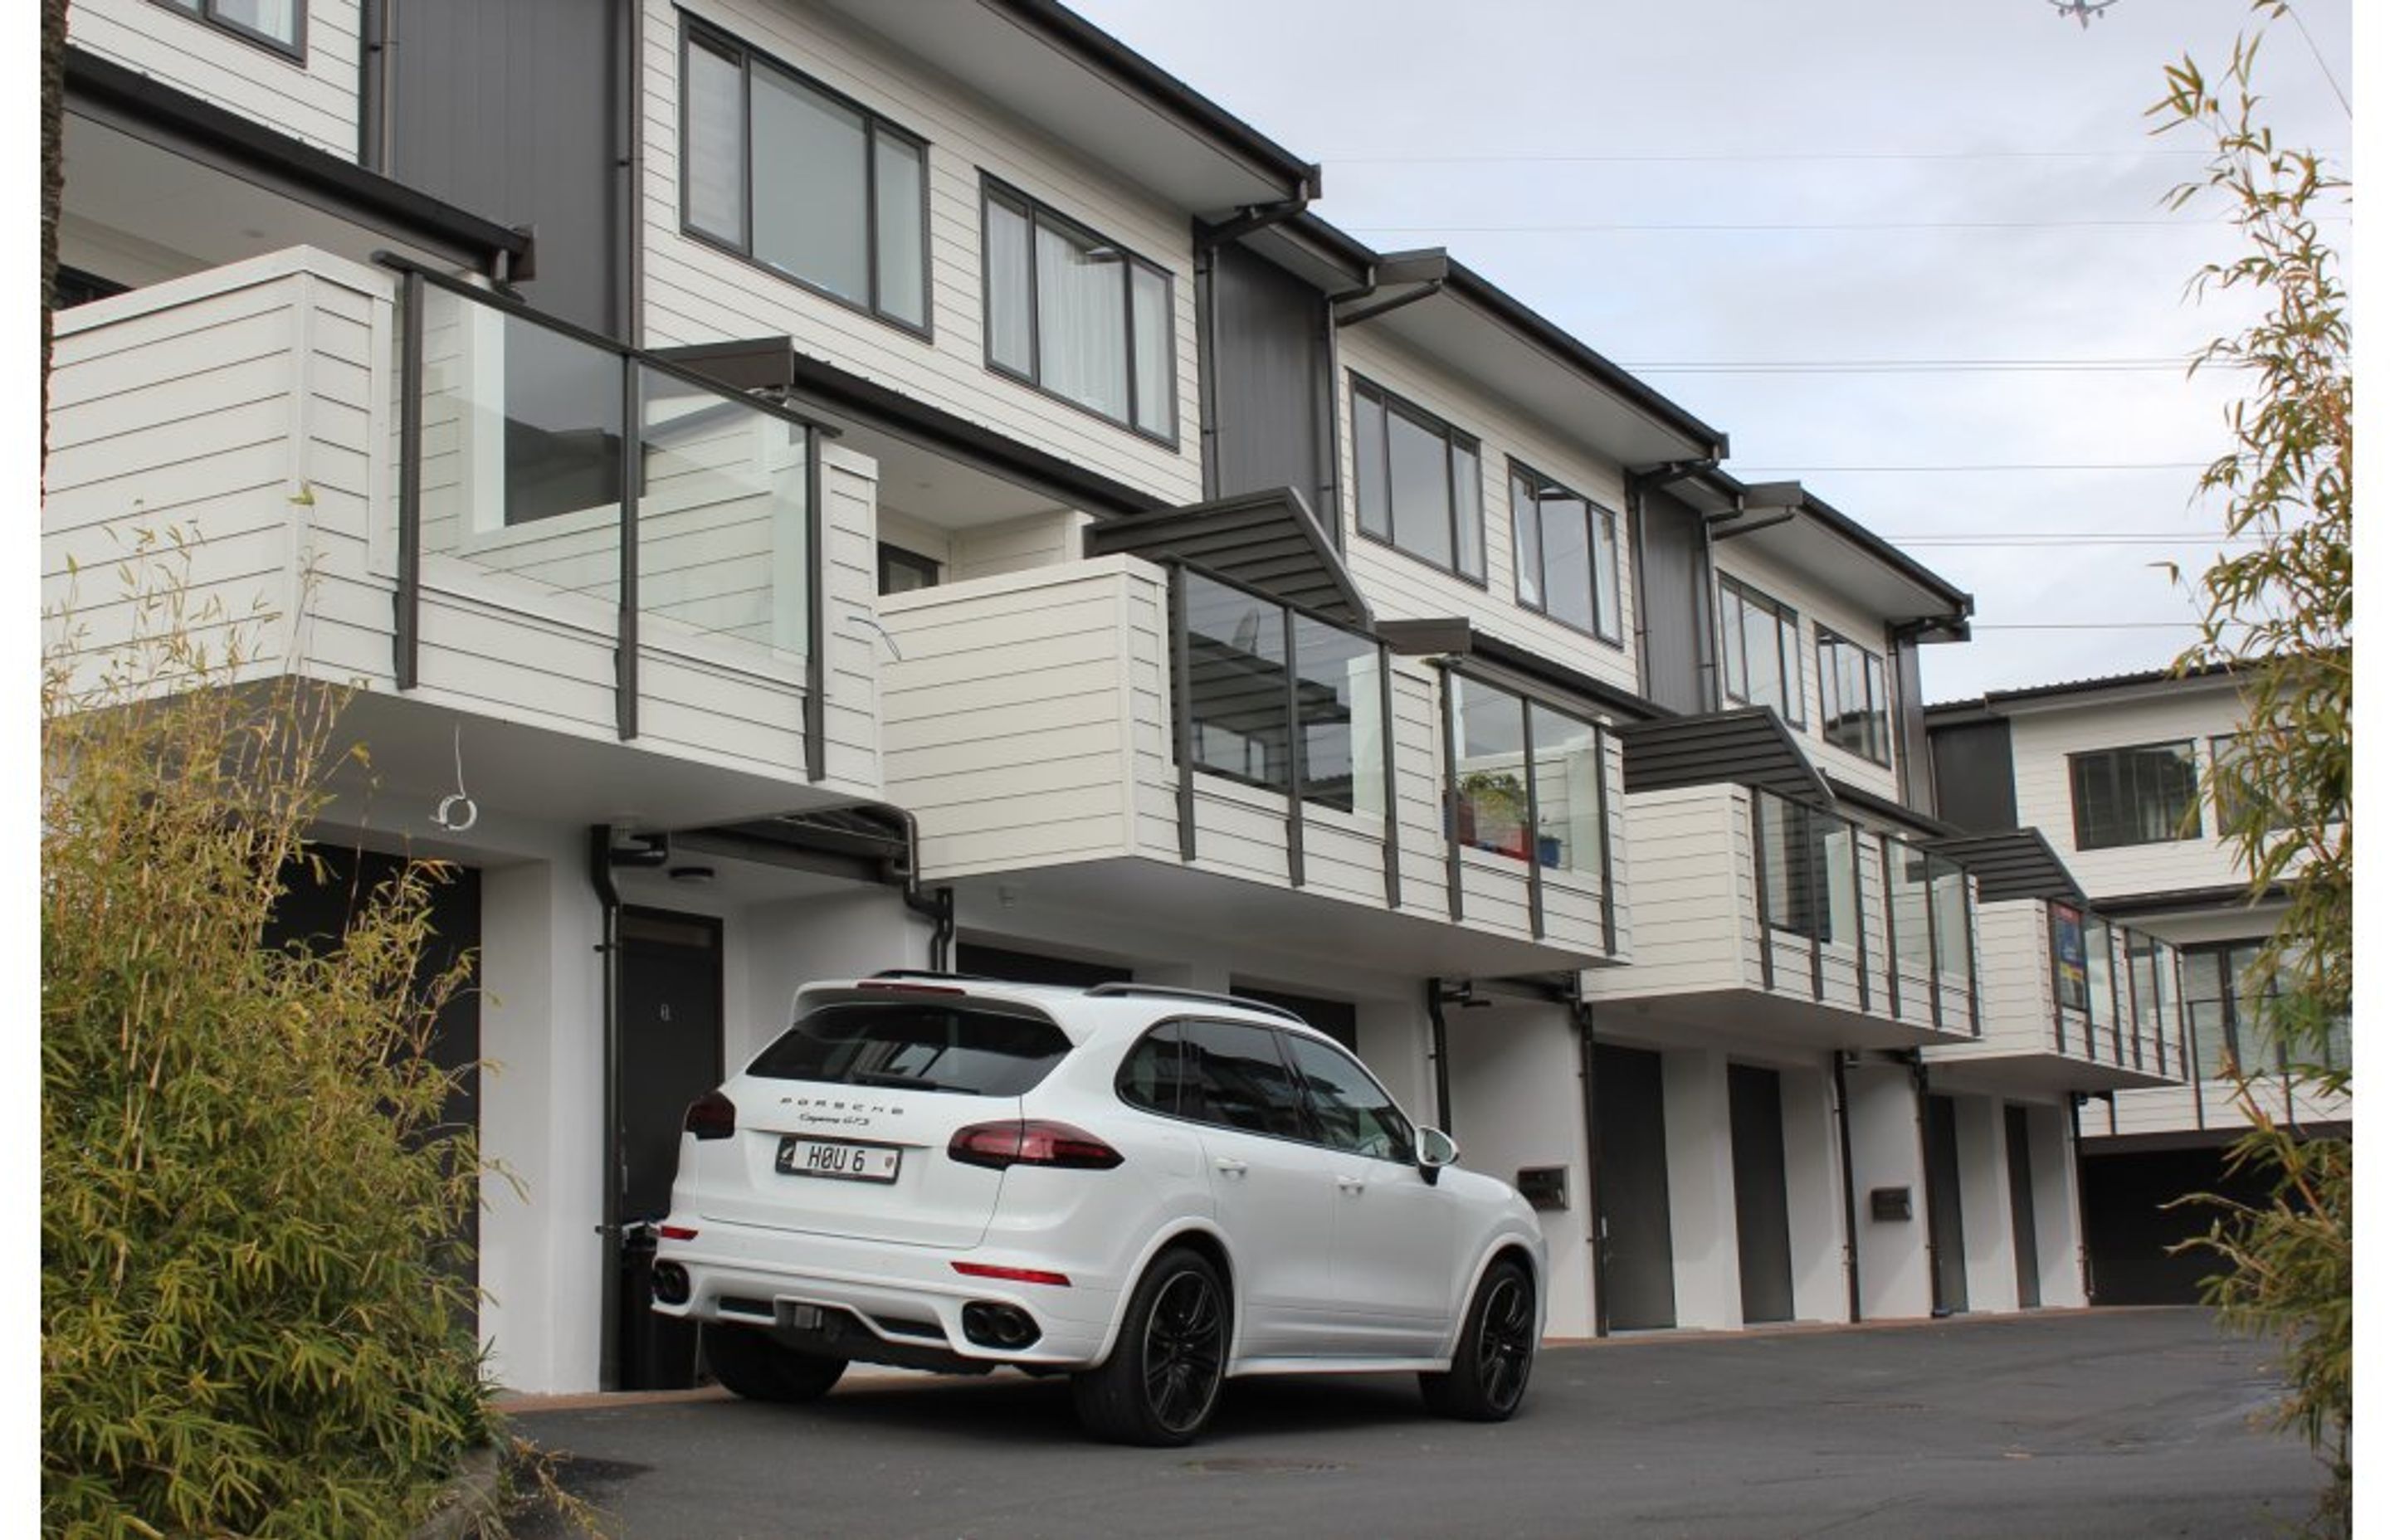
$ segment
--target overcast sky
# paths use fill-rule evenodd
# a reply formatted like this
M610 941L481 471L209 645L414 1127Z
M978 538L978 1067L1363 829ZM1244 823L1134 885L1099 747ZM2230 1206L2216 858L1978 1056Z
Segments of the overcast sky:
M2222 450L2227 376L2186 380L2179 360L2250 313L2184 297L2191 272L2237 250L2215 203L2175 216L2160 199L2203 163L2181 132L2152 139L2142 110L2163 93L2162 68L2188 52L2216 74L2251 19L2246 0L2116 0L2086 28L2042 0L1476 0L1458 11L1446 0L1069 0L1075 9L1300 155L1325 163L1323 216L1383 250L1438 244L1731 436L1729 469L1750 481L1794 478L1976 596L1976 640L1924 649L1928 699L2164 665L2192 638L2191 594L2152 564L2204 565L2220 518L2191 502L2197 467ZM2258 74L2278 139L2349 156L2351 124L2333 91L2353 89L2347 3L2302 6L2311 45L2288 20L2269 26Z

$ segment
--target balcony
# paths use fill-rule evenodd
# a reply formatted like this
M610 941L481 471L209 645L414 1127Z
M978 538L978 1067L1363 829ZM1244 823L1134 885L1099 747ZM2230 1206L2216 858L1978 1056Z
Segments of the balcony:
M1937 1084L1983 1090L2040 1093L2093 1092L2180 1084L2185 1073L2181 982L2174 947L2060 899L2027 897L1985 904L1977 917L1984 969L1982 995L1983 1034L1977 1041L1928 1050Z
M1640 1017L1657 1037L1679 1028L1751 1049L1902 1048L1970 1040L1978 1034L1975 890L1971 875L1955 862L1897 837L1870 829L1824 805L1756 785L1696 780L1628 792L1625 799L1628 878L1636 898L1638 943L1634 968L1587 979L1587 995L1618 1007L1608 1017L1623 1033Z
M1609 837L1619 813L1617 744L1600 726L1394 660L1382 643L1358 627L1184 562L1112 555L883 597L880 616L900 658L882 669L887 794L919 819L924 880L956 886L962 906L1002 906L1008 925L1077 936L1135 921L1169 936L1423 975L1514 974L1595 967L1625 957L1627 935ZM1471 737L1448 753L1439 722L1463 711Z
M878 794L871 654L867 640L828 634L829 607L867 603L873 469L801 418L430 271L366 266L302 247L149 287L59 316L43 545L48 604L71 607L91 652L138 635L142 621L110 571L140 535L179 531L188 552L188 604L214 604L250 631L251 676L279 672L361 690L348 715L388 785L455 783L460 758L483 801L601 821L627 810L672 825L737 819Z

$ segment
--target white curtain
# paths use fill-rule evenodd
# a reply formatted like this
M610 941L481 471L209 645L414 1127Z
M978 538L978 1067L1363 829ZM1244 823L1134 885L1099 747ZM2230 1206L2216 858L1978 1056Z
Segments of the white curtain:
M1125 282L1128 263L1113 250L1086 244L1041 222L1036 232L1038 302L1039 375L1044 386L1120 421L1128 419L1128 391Z

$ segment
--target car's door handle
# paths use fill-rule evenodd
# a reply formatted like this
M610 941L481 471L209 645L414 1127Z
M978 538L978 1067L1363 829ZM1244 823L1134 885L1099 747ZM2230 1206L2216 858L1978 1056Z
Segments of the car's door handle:
M1362 1179L1346 1175L1338 1175L1335 1180L1341 1191L1351 1193L1358 1193L1365 1189L1366 1182Z
M1242 1176L1249 1169L1248 1163L1242 1161L1226 1157L1217 1157L1214 1161L1215 1170L1227 1176Z

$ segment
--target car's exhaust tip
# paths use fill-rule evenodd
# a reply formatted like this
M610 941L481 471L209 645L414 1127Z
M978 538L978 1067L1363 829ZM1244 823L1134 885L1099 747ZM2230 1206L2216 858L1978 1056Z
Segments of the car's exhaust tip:
M977 1346L1014 1351L1028 1348L1043 1335L1032 1317L1017 1306L999 1303L973 1302L963 1306L961 1319L965 1338Z

